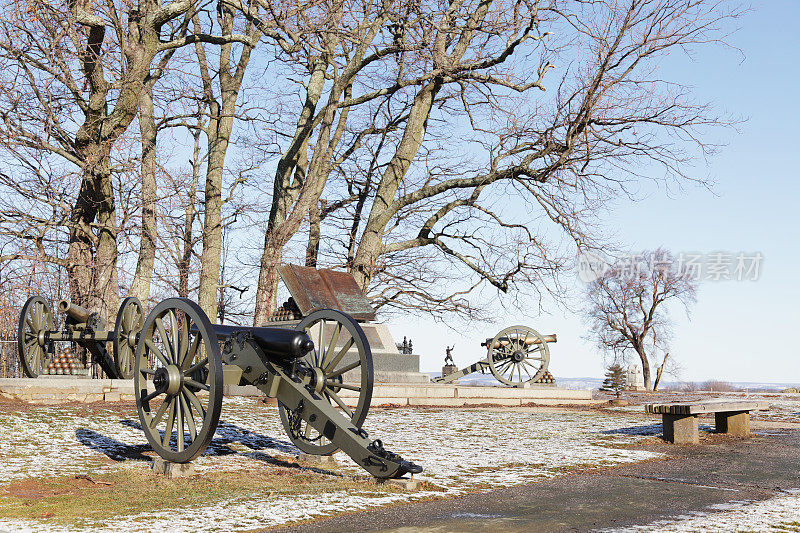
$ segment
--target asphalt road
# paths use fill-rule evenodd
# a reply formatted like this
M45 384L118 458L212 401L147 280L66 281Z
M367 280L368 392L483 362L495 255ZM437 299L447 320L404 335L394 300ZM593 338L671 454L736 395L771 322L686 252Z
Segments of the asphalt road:
M571 474L544 481L451 498L405 504L338 516L292 527L283 531L306 532L346 532L369 531L394 532L472 532L476 531L541 532L581 531L648 523L703 509L711 505L735 501L768 499L787 489L800 488L800 429L770 429L751 439L734 439L721 435L713 435L697 446L677 446L664 443L643 447L668 454L668 458L607 469Z

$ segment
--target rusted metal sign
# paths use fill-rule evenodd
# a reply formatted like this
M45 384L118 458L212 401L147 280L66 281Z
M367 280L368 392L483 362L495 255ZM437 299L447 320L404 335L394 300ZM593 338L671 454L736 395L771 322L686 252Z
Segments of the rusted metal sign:
M377 315L351 274L347 272L285 264L278 268L279 274L300 310L304 316L317 309L328 308L341 310L359 321L374 321Z

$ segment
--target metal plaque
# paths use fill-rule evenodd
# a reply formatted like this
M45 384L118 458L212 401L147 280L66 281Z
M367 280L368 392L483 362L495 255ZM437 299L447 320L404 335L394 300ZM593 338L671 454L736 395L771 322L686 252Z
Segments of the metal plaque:
M374 321L377 315L351 274L346 272L315 268L289 264L278 267L279 274L300 310L304 316L317 309L329 308L338 309L350 315L355 319L361 321Z

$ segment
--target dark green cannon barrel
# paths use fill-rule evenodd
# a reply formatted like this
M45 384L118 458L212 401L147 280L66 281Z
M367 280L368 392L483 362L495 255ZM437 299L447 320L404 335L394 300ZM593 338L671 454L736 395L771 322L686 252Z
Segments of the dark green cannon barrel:
M246 327L231 325L212 325L218 339L224 340L241 333L252 336L258 345L264 352L268 359L274 362L291 361L302 357L314 349L314 343L305 332L280 328L260 327Z
M60 300L58 304L58 310L68 315L77 322L82 323L86 323L92 315L92 312L84 308L71 303L66 300Z

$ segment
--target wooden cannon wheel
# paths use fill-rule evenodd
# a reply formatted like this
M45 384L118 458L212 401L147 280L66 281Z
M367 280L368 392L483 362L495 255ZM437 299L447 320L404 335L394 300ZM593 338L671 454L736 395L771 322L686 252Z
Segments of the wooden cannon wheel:
M371 351L364 332L355 320L348 315L336 310L325 309L312 312L297 325L296 330L307 332L314 342L315 349L301 359L314 373L317 392L322 395L333 405L337 405L356 427L360 428L367 415L371 401L374 381L374 377ZM303 452L316 455L331 455L339 448L305 422L301 417L279 402L279 411L283 425L291 441ZM348 407L339 394L342 389L358 392L358 401L355 408ZM359 384L343 383L343 373L359 369ZM345 355L355 345L359 356L353 361L345 362Z
M132 296L124 299L117 314L115 325L113 344L113 357L117 378L122 379L128 379L133 378L137 337L142 328L144 321L144 309L138 298Z
M222 406L223 386L222 360L219 344L212 325L198 304L183 298L171 298L159 303L147 317L136 345L134 372L134 390L140 423L153 450L166 460L181 463L188 462L202 453L211 441L219 421Z
M488 358L491 372L498 380L507 385L516 386L539 379L547 371L549 363L549 350L546 340L537 332L529 327L520 325L506 328L499 332L490 342L488 349Z
M18 332L18 353L25 375L31 378L35 378L44 372L53 356L47 348L45 333L53 330L53 319L48 305L45 299L39 296L34 296L29 298L23 306L19 321Z

